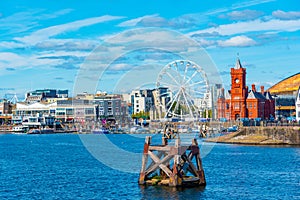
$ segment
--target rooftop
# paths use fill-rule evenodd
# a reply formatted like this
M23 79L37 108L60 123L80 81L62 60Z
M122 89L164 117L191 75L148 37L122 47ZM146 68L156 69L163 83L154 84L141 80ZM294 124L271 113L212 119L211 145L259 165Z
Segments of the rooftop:
M268 91L272 94L292 94L296 93L300 85L300 72L298 73L293 75L287 78L286 78L279 82L274 85L267 90Z

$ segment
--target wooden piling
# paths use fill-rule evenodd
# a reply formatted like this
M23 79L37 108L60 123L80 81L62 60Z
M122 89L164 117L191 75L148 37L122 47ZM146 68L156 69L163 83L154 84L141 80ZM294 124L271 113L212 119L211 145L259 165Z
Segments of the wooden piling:
M151 137L147 136L145 140L143 156L142 161L142 166L139 179L139 184L143 185L147 183L152 184L164 185L168 185L174 187L183 186L202 186L206 185L206 181L202 164L199 147L196 139L193 139L191 145L181 145L180 138L177 138L174 145L169 145L166 139L162 138L162 145L151 145ZM156 179L152 179L153 175L159 170L159 175L157 174ZM147 166L148 156L151 160L151 163ZM157 176L159 176L160 176L158 181Z
M142 165L140 174L139 183L140 184L144 184L145 182L145 172L148 159L148 154L149 148L151 141L151 137L149 136L147 136L145 140L144 147L143 155L142 160Z

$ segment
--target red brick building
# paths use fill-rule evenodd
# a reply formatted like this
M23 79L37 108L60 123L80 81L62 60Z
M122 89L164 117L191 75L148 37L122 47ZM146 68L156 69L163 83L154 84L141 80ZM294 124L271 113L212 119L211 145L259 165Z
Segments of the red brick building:
M255 86L253 83L250 91L246 83L246 68L243 68L238 57L235 67L231 69L231 90L224 92L226 90L222 89L217 101L218 119L225 118L228 120L236 120L242 118L256 119L254 118L269 119L275 116L275 102L269 92L264 92L264 86L261 86L260 92L257 91Z

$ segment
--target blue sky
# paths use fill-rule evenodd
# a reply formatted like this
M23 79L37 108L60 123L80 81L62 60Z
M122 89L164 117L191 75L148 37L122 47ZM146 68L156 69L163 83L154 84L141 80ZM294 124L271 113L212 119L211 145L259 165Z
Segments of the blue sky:
M168 34L144 34L130 40L130 36L124 32L138 29L149 28L170 31L175 31L185 37L195 41L203 48L215 65L225 86L229 88L229 70L234 65L238 52L243 66L247 68L247 84L263 85L267 88L285 78L299 72L300 38L300 2L296 0L254 0L250 1L192 0L149 1L141 0L136 1L122 0L108 1L97 0L78 1L70 0L59 1L51 0L39 1L1 0L0 5L0 94L2 98L7 93L15 93L19 96L23 96L25 92L34 89L53 88L68 89L72 92L75 84L87 59L95 49L99 49L111 56L118 49L125 49L133 46L142 41L152 41L153 46L164 46L167 41L169 46L184 45L179 43L172 45ZM113 92L117 91L114 85L120 77L138 65L142 66L137 70L134 79L142 81L148 76L147 69L151 71L151 66L157 65L162 67L176 58L158 51L133 51L124 53L114 60L110 67L105 70L105 76L102 81L94 77L98 83L96 87L92 87L91 91L98 89ZM109 40L113 41L113 45L102 45ZM90 75L99 69L95 66L91 71ZM122 40L117 45L115 40ZM92 76L85 76L91 81ZM105 55L100 58L105 60Z

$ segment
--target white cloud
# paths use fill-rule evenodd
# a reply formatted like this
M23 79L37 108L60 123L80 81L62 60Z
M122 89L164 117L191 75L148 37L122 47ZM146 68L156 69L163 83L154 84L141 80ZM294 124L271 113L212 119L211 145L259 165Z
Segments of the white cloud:
M76 57L78 58L87 56L89 54L88 52L74 51L70 52L62 51L57 51L53 52L43 52L38 54L32 55L22 55L14 53L6 52L0 53L0 69L13 68L23 68L21 69L28 68L41 67L45 68L45 69L64 64L69 57ZM56 58L58 59L53 59Z
M219 25L221 26L206 29L197 31L191 32L187 35L191 36L196 34L211 33L216 32L220 34L221 35L232 35L251 32L268 31L276 31L283 32L287 31L289 32L296 31L300 30L300 20L287 20L289 21L284 20L272 19L274 20L266 21L256 20L244 22L240 22L229 24Z
M240 47L244 47L256 45L256 42L252 39L246 36L242 35L240 36L236 36L224 41L218 41L218 45L224 47L235 47L233 46Z
M17 42L11 41L7 42L9 41L2 41L4 42L0 42L0 48L9 49L20 48L24 48L24 44Z
M300 19L300 13L299 11L295 11L285 12L281 10L277 10L272 12L272 16L273 16L279 19L284 20L299 19Z
M54 64L58 62L57 60L45 59L37 59L37 57L35 56L23 56L13 53L0 53L0 67L1 69L9 67L18 68L30 68L38 66L48 66Z
M195 39L199 44L200 46L205 47L212 46L216 44L217 43L213 40L206 40L202 38L195 38Z
M198 46L198 44L194 42L189 38L182 35L177 32L167 31L165 29L153 28L147 29L135 29L116 36L111 38L106 42L113 43L110 47L108 43L108 45L110 50L110 54L115 54L116 50L111 48L119 46L122 49L129 50L143 48L147 47L148 48L154 48L167 49L170 51L178 53L179 52L185 52L189 46L190 47Z
M137 18L129 20L123 22L118 25L120 27L131 27L135 26L141 21L146 18L148 18L157 17L158 15L159 14L156 14L152 15L146 15L142 17Z
M251 20L255 19L259 17L264 13L260 11L245 9L247 10L237 11L233 11L226 14L221 15L218 17L223 18L228 18L232 20Z
M173 18L169 19L161 17L158 14L148 15L129 20L123 22L118 25L120 27L132 27L136 26L149 27L170 27L176 29L176 30L181 29L190 29L196 26L204 23L208 23L208 19L207 16L214 15L227 12L231 10L237 9L270 2L275 0L254 0L248 1L240 2L231 6L207 11L202 13L193 13L187 14ZM247 19L253 19L262 14L262 12L251 10L246 10L244 11L234 11L230 14L232 18Z
M6 63L14 60L19 60L23 58L17 54L8 52L1 52L0 55L0 62Z
M124 17L116 16L105 15L105 16L89 18L72 22L64 24L49 27L42 29L39 30L31 34L31 35L20 38L16 38L14 39L23 42L27 44L35 44L41 41L46 40L54 36L70 31L74 31L79 29L83 27L90 26L95 24L120 19Z
M34 56L33 57L37 59L39 59L41 57L64 57L71 56L80 57L84 57L90 54L90 52L78 51L71 51L73 52L65 51L56 51L52 52L43 52L38 55Z
M247 7L261 4L266 3L272 2L277 0L251 0L253 1L249 1L239 2L232 5L233 9L235 9Z
M97 47L100 43L97 41L92 40L74 39L52 39L48 40L42 41L35 45L35 48L42 50L50 50L48 49L55 50L61 50L74 51L79 50L86 51L90 51ZM0 45L1 47L1 42Z
M0 30L3 30L5 34L1 34L4 35L8 35L18 33L23 33L36 27L40 25L38 21L56 18L62 15L64 15L72 11L72 9L65 9L49 14L43 12L46 10L40 9L34 9L36 10L32 10L21 12L15 13L9 16L2 17L0 20Z

